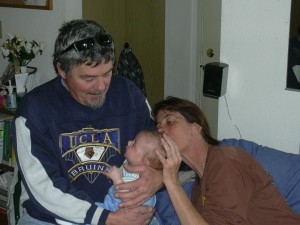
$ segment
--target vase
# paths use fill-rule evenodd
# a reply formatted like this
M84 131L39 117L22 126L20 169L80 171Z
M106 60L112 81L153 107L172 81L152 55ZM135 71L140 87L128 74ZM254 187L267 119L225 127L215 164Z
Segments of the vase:
M25 94L26 92L26 82L28 77L28 73L18 73L20 74L15 74L16 90L17 94L20 95Z
M20 72L22 73L26 73L27 71L27 66L20 66Z

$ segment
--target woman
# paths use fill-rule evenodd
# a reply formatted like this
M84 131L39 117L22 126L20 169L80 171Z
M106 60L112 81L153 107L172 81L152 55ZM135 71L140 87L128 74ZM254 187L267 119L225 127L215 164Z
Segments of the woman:
M268 224L277 225L287 224L292 225L300 224L300 216L293 212L286 203L284 199L273 184L271 176L265 172L261 165L247 153L236 147L227 147L219 146L219 142L210 136L208 124L204 115L197 105L189 101L173 97L168 98L156 104L154 108L154 113L157 123L157 129L162 135L162 143L166 151L166 157L157 151L157 154L163 165L163 181L169 193L172 202L182 225L213 225L217 224L224 225L229 224L264 225ZM188 166L196 172L196 177L191 202L181 186L177 174L181 161L185 162Z

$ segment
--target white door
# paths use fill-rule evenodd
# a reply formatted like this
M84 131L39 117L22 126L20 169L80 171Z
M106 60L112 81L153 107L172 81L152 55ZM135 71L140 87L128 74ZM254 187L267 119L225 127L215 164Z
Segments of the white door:
M202 66L208 63L213 62L220 62L220 48L221 26L221 8L222 4L221 0L199 0L198 17L198 29L199 29L198 33L200 46L199 54L200 64L199 63L200 71L200 81L196 82L201 86L198 87L200 99L199 97L198 102L202 110L206 116L208 121L211 133L213 137L217 138L218 130L218 100L216 99L205 97L202 95L203 85L203 78L204 72Z

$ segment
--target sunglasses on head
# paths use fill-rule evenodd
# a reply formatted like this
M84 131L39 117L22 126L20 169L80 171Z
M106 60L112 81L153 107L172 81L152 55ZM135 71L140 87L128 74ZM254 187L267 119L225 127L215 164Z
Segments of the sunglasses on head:
M105 34L101 35L96 35L98 36L88 38L78 41L75 42L69 46L59 54L61 55L69 51L74 48L77 51L83 51L91 48L95 45L96 41L100 46L104 46L104 47L109 45L112 43L112 39L110 35L108 34Z

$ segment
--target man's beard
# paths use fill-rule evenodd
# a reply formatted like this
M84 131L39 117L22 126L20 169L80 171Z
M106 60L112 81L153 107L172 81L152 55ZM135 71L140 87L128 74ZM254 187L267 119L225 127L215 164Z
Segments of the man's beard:
M88 103L90 104L86 104L93 109L94 110L95 110L102 107L105 101L106 97L106 95L102 95L104 96L100 98L99 99L96 103L92 104Z

